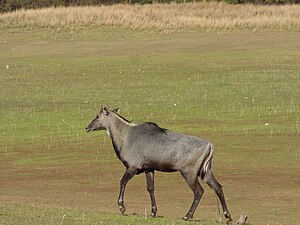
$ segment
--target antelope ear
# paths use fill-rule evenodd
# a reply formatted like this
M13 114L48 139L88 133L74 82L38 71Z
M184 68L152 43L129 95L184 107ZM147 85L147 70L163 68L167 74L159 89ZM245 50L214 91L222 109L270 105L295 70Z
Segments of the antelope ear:
M109 111L107 107L105 106L102 110L102 111L105 115L109 115Z
M111 111L115 113L119 113L120 109L120 107L118 107L112 110Z

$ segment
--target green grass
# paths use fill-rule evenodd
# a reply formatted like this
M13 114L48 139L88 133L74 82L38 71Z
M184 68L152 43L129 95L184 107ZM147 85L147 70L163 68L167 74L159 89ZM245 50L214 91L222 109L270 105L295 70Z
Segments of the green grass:
M85 211L76 211L68 209L62 208L51 208L43 206L30 206L14 205L12 206L8 206L0 207L1 216L0 219L1 224L5 224L40 225L40 224L47 225L55 225L59 224L70 225L79 225L88 224L92 225L109 224L151 224L155 225L172 224L186 224L193 225L199 224L199 221L191 221L187 222L176 219L166 218L161 217L157 218L152 218L148 216L134 215L117 215L110 213L97 212ZM217 222L201 221L201 225L217 225L222 223Z
M299 191L299 130L300 69L299 32L238 32L228 33L174 32L171 36L143 31L104 27L93 30L86 29L77 33L53 32L47 29L8 29L0 31L0 167L0 224L60 224L64 214L63 224L174 224L197 224L197 220L208 221L200 224L213 224L218 210L214 194L204 185L206 191L196 212L194 222L185 223L178 220L187 212L192 200L192 194L179 174L156 173L156 190L159 212L164 218L144 220L144 211L151 209L144 176L138 176L129 182L126 194L126 205L130 216L119 216L116 204L119 182L125 167L114 156L110 141L105 133L85 134L85 128L103 104L113 107L120 106L122 115L135 122L152 121L166 128L210 139L215 145L214 171L224 188L229 207L236 220L242 212L248 212L250 223L258 224L297 224Z

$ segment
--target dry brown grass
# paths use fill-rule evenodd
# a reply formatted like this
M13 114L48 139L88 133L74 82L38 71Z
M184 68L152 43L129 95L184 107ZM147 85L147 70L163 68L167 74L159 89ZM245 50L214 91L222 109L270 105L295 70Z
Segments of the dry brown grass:
M270 29L299 30L300 26L300 5L274 5L266 6L245 4L247 5L232 5L224 3L211 2L209 3L203 2L199 3L171 4L135 5L128 5L122 4L110 6L81 7L57 8L48 8L36 10L22 10L15 12L0 15L0 26L5 28L10 27L41 27L63 29L79 29L84 27L108 25L119 26L127 28L156 29L162 30L191 29L225 30L246 29Z

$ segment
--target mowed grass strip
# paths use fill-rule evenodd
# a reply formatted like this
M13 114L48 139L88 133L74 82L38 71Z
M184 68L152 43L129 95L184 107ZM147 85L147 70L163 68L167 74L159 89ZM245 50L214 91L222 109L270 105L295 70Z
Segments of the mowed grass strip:
M107 26L117 26L134 29L153 29L167 31L181 29L231 30L250 29L255 30L259 29L296 30L300 30L300 5L254 5L250 4L236 5L227 4L223 2L197 2L199 3L169 4L135 5L121 4L110 6L67 7L49 8L34 10L21 10L0 15L0 23L2 28L13 27L24 27L28 28L45 27L59 29L77 30L87 26L89 27L106 25Z

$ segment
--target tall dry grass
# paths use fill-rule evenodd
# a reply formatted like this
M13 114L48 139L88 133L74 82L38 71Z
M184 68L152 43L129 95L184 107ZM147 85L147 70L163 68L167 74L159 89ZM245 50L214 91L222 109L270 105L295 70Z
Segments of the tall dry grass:
M21 10L0 15L0 24L3 28L14 27L43 27L50 28L79 29L85 27L108 25L119 26L127 28L139 28L146 29L150 28L162 30L187 29L231 30L238 29L258 29L263 28L291 30L300 30L300 5L253 5L249 4L237 5L232 5L221 2L201 2L197 3L171 4L134 5L118 4L120 5L107 6L56 8L49 8L34 10Z

